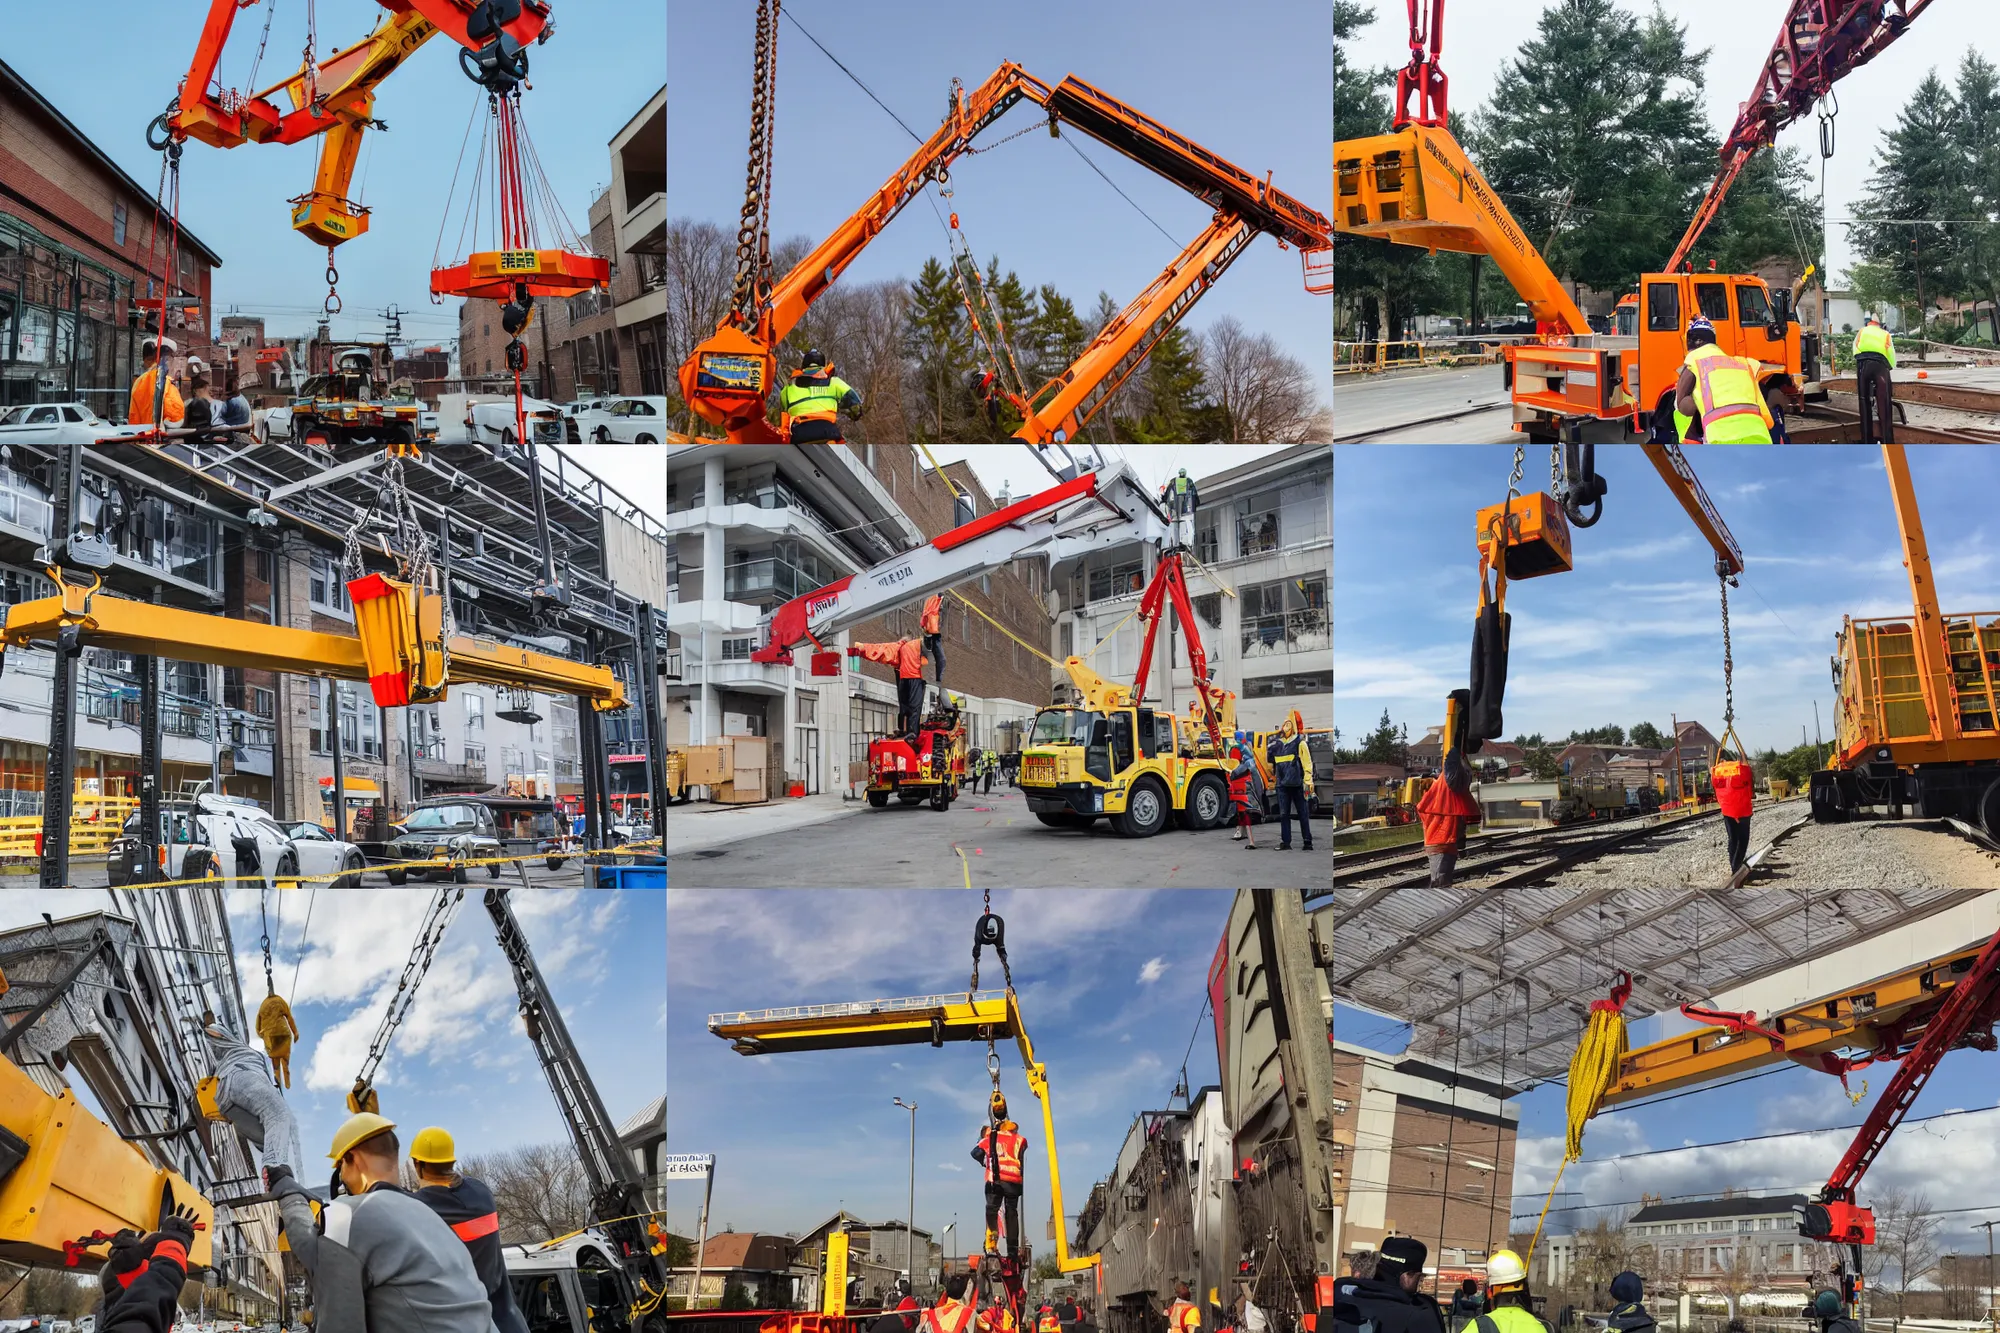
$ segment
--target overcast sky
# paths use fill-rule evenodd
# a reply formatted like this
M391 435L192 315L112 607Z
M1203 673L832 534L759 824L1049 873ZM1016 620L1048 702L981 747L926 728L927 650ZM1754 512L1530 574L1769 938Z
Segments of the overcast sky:
M1599 525L1574 532L1573 571L1510 584L1511 656L1504 713L1505 738L1539 731L1552 740L1591 726L1697 719L1719 734L1723 707L1720 600L1707 546L1637 445L1598 448L1597 471L1611 484ZM1835 739L1830 660L1844 618L1908 616L1911 597L1881 455L1876 447L1834 446L1689 450L1692 465L1744 554L1746 569L1730 599L1738 733L1749 747L1787 749L1817 735ZM1373 727L1384 709L1415 738L1442 721L1446 692L1465 686L1477 585L1474 514L1504 498L1513 450L1505 446L1343 446L1334 450L1335 723L1351 743ZM2000 533L1991 499L2000 480L2000 450L1987 447L1908 446L1940 603L1947 614L1989 610L2000 561ZM1546 454L1529 450L1523 489L1546 486Z
M400 304L405 335L421 344L456 337L458 301L430 305L427 284L470 115L484 116L484 94L459 71L456 45L440 35L380 85L374 113L390 130L366 135L352 188L372 211L369 232L337 249L343 312L331 325L336 338L380 336L383 306ZM94 0L90 4L8 5L4 60L149 192L160 179L161 157L146 146L145 127L162 112L190 67L206 6ZM587 234L589 202L610 180L609 141L664 83L664 12L659 0L594 0L555 5L556 34L530 51L533 88L524 96L523 117L544 172L576 229ZM181 223L223 258L213 286L216 312L264 315L271 335L310 335L326 293L325 252L290 230L288 199L311 188L320 139L292 146L248 145L225 151L190 141L181 166ZM272 27L254 90L267 87L299 69L309 6L271 0L240 11L219 67L222 84L244 90L267 15ZM319 56L359 40L387 13L369 0L339 0L317 5ZM472 176L468 159L444 240L448 262Z
M463 1155L569 1140L517 1012L517 994L476 883L470 888L375 1081L384 1113L397 1122L405 1145L419 1128L434 1124L450 1129ZM321 1161L334 1131L349 1113L343 1104L397 983L432 894L415 888L346 890L321 887L270 893L276 984L292 1005L300 1034L292 1059L293 1086L287 1095L309 1163ZM512 894L512 906L611 1117L620 1123L664 1092L665 987L661 969L666 907L661 893L537 889ZM246 1011L253 1016L264 995L258 891L229 893L230 924ZM34 922L44 910L57 918L117 907L117 897L98 892L21 890L0 894L0 930Z
M1826 171L1828 217L1846 219L1869 185L1874 155L1884 132L1893 127L1911 89L1933 68L1949 82L1966 49L1975 49L1991 59L2000 58L2000 5L1983 2L1935 6L1884 54L1848 76L1834 89L1839 105L1836 153ZM1705 74L1708 118L1719 142L1733 123L1740 103L1749 95L1789 6L1789 0L1659 0L1668 14L1686 24L1694 48L1710 48ZM1535 33L1540 14L1559 0L1480 0L1475 4L1453 4L1447 11L1442 55L1454 109L1470 115L1490 98L1502 65L1514 59L1523 41ZM1363 67L1400 67L1408 63L1407 16L1402 5L1372 0L1381 17L1346 46L1349 59ZM1817 119L1809 116L1780 135L1779 144L1805 150L1816 174L1819 157ZM1854 261L1844 227L1828 227L1830 268L1836 279ZM1640 0L1619 0L1626 10L1639 14L1649 7Z
M938 1233L956 1217L958 1250L977 1249L983 1224L980 1176L968 1153L982 1127L990 1088L982 1046L957 1043L745 1057L706 1030L708 1013L964 991L979 894L967 891L813 890L670 892L668 1058L673 1072L672 1151L717 1155L710 1231L805 1232L843 1208L869 1221L900 1219L910 1211L910 1116L892 1098L917 1102L916 1226ZM992 909L1005 918L1013 979L1038 1059L1047 1067L1067 1211L1073 1217L1111 1166L1137 1114L1165 1107L1185 1061L1191 1090L1218 1081L1213 1023L1202 1018L1207 973L1233 898L1229 890L995 891ZM1011 1044L1000 1049L1002 1089L1029 1140L1022 1220L1027 1239L1042 1252L1050 1213L1047 1156L1039 1110ZM694 1234L704 1193L699 1182L669 1184L668 1223L677 1234ZM1005 984L990 948L981 965L981 989Z
M920 137L940 124L953 78L974 89L1006 59L1053 85L1071 72L1326 214L1331 201L1329 9L1323 0L1239 0L1224 12L1198 0L1024 0L1000 6L916 6L905 0L787 0L778 45L774 190L768 206L774 238L828 236L904 162L918 143L803 35L796 19ZM979 262L994 254L1032 288L1052 282L1086 315L1106 290L1121 307L1147 285L1206 226L1212 211L1196 197L1076 129L1063 134L1116 188L1041 127L1032 104L1014 107L979 140L992 153L961 158L952 171L950 200L911 202L844 274L843 281L914 280L927 257L948 258L944 213L955 212ZM733 235L744 196L756 5L669 0L669 207L674 216L712 221ZM1303 289L1299 255L1260 235L1190 313L1185 325L1199 331L1226 313L1273 337L1317 375L1323 396L1331 353L1331 306Z

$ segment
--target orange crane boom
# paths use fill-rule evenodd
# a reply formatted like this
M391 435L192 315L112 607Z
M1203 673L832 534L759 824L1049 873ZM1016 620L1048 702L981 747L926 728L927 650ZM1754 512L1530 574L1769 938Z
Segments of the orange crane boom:
M1331 248L1332 224L1324 215L1191 140L1071 74L1053 87L1009 61L971 91L959 87L944 122L849 218L763 294L747 327L733 311L691 355L678 372L682 395L699 417L722 427L730 442L783 442L783 435L765 418L765 401L776 380L775 348L865 247L932 181L945 181L952 162L968 151L976 136L1024 98L1046 108L1052 135L1064 120L1215 205L1217 217L1206 232L1103 332L1078 362L1043 388L1052 395L1016 437L1036 443L1070 437L1107 394L1094 392L1109 379L1122 380L1258 231L1302 251L1309 290L1320 291L1314 259Z

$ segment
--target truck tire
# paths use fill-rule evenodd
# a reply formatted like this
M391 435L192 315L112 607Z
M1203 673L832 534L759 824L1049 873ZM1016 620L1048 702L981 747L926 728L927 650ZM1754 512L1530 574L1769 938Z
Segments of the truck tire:
M887 808L889 793L885 790L870 790L866 791L867 801L872 808L879 809Z
M1216 827L1225 822L1228 809L1227 789L1220 777L1214 774L1203 774L1196 777L1189 787L1185 808L1178 814L1181 828L1191 831L1200 831Z
M1126 812L1111 817L1114 829L1122 836L1135 838L1152 837L1165 828L1171 813L1171 805L1164 789L1158 781L1148 778L1135 783L1128 794Z
M1996 778L1985 790L1977 801L1978 822L1989 837L2000 839L2000 778Z

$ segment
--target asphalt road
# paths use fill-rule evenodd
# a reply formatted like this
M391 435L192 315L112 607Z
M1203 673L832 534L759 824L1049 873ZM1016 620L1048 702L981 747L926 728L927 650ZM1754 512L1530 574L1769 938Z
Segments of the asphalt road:
M583 863L567 859L560 870L552 871L541 861L528 862L528 882L531 887L585 887ZM73 860L70 867L69 886L76 888L108 888L105 857L98 856ZM503 867L503 875L497 879L490 876L483 866L468 871L468 888L475 888L492 882L518 888L521 881L514 871ZM4 883L11 888L31 887L36 881L37 869L31 865L9 868ZM363 875L361 888L388 888L389 883L385 873L374 871ZM408 880L409 887L420 890L445 882L441 880Z
M1402 373L1378 376L1341 376L1334 387L1334 436L1341 442L1396 443L1513 443L1512 417L1499 366L1479 366L1459 369ZM1481 407L1490 409L1462 417L1454 414Z
M1051 829L1034 820L1018 791L999 786L990 795L966 793L944 813L922 805L867 808L804 829L765 833L736 845L713 846L667 858L668 883L674 887L961 887L969 880L973 887L1323 887L1331 881L1331 836L1318 836L1313 853L1304 853L1295 827L1293 851L1279 852L1275 825L1256 825L1256 851L1232 840L1229 828L1192 833L1173 828L1145 840L1122 838L1099 819L1086 831ZM1314 820L1316 834L1330 833L1330 820Z

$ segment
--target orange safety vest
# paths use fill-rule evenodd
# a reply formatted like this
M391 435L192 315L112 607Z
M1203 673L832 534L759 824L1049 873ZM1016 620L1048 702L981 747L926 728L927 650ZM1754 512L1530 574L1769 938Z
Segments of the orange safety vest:
M1060 1333L1061 1325L1055 1313L1051 1310L1045 1310L1040 1315L1038 1321L1038 1333Z
M925 634L938 634L941 630L941 595L932 595L925 603L922 613L922 626Z
M1016 1326L1015 1319L1011 1308L1005 1305L988 1306L978 1314L977 1326L984 1333L1012 1333Z
M869 660L896 666L901 679L920 679L922 675L923 651L920 641L906 639L888 644L873 644L865 643L852 645L860 655Z
M1015 1123L1005 1120L1001 1126L990 1127L982 1134L981 1141L986 1151L987 1181L1003 1183L1021 1183L1023 1179L1023 1157L1026 1144L1025 1137L1015 1130L1004 1127Z
M965 1333L972 1321L973 1311L969 1303L953 1301L948 1297L938 1304L925 1310L921 1321L927 1333Z
M1177 1298L1168 1308L1167 1317L1169 1333L1196 1333L1200 1325L1200 1316L1197 1307L1192 1303Z
M157 369L147 369L133 384L128 405L128 423L136 425L153 425L153 406ZM167 422L177 422L184 419L185 405L176 385L169 379L164 390L163 415Z

